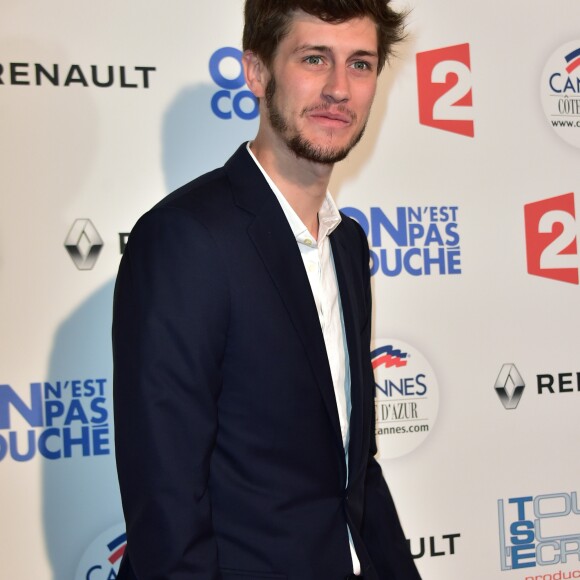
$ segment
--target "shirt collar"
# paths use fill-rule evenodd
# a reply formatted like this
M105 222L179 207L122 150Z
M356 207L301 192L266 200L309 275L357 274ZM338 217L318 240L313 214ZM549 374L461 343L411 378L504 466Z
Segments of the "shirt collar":
M319 226L318 237L318 242L312 238L307 228L276 185L261 165L251 150L249 141L246 146L248 152L262 173L277 199L280 204L297 242L311 246L315 246L321 243L323 239L331 234L341 222L341 215L330 193L329 194L328 190L318 213Z

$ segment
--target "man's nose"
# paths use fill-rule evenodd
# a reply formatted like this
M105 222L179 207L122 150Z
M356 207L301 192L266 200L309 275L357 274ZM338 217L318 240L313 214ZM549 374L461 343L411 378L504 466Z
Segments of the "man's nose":
M323 90L323 95L326 99L331 100L337 103L348 101L350 98L350 82L348 76L348 71L342 67L333 67L329 72Z

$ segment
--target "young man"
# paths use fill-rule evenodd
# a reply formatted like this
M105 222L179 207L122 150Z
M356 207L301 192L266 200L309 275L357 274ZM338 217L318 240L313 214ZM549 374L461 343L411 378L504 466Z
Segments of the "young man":
M118 579L217 580L342 580L361 576L366 580L419 580L391 497L374 457L374 384L369 354L371 311L368 245L360 226L340 214L326 190L334 163L344 158L362 135L376 88L377 77L392 44L401 36L402 18L390 9L388 0L246 0L243 62L248 86L260 100L260 127L254 142L242 145L224 166L179 189L142 217L132 232L120 268L115 295L114 326L115 400L117 462L129 541Z

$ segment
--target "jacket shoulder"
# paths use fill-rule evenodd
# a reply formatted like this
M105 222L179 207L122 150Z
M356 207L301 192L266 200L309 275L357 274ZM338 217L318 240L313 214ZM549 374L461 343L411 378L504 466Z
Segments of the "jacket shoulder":
M239 147L224 165L200 176L185 184L166 196L150 210L154 212L158 209L171 207L197 212L223 208L233 201L233 192L238 185L232 182L247 173L252 165L245 142Z
M154 213L160 210L171 208L194 211L198 211L205 207L223 204L225 197L231 196L231 189L227 175L223 167L209 172L196 178L180 187L165 197L154 206L149 211Z

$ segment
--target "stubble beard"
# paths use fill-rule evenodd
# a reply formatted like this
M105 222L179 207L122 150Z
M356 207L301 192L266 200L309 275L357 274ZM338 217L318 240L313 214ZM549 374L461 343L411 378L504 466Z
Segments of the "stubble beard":
M366 127L366 120L358 133L354 135L350 142L345 146L341 148L324 147L315 145L298 132L292 133L285 117L275 103L276 81L272 75L267 84L265 92L265 102L268 109L268 116L271 126L282 138L287 147L298 157L317 163L330 165L343 160L361 139ZM351 111L342 105L338 105L338 110L349 115L352 121L356 123L356 115ZM314 109L323 110L328 107L324 104L311 109L303 109L302 115Z

